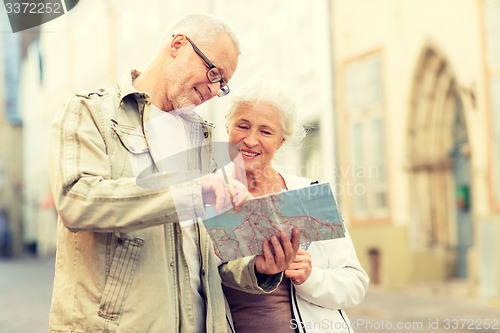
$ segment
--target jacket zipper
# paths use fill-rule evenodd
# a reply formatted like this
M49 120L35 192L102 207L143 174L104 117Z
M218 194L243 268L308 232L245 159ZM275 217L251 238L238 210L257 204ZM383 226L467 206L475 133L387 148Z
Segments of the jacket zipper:
M296 331L298 332L302 332L306 333L305 324L304 326L303 322L298 305L296 291L292 283L290 283L290 287L292 298L291 296L292 308L292 320L295 320L295 324L297 325Z
M296 319L295 320L297 327L296 331L306 333L305 325L303 325L303 323L298 304L297 299L296 291L292 284L291 283L292 303L292 319ZM344 322L347 328L348 332L351 332L349 324L345 318L343 314L341 309L336 310L338 311ZM298 317L298 321L297 322L297 318L295 318L295 313Z
M338 309L338 311L344 321L344 323L345 323L348 330L348 332L352 332L351 331L349 327L349 325L344 316L341 309Z

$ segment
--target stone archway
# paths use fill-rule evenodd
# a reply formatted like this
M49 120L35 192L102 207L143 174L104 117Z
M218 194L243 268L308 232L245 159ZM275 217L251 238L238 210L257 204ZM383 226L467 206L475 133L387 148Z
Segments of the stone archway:
M417 64L410 101L408 129L408 168L410 183L411 208L410 237L414 249L426 252L433 257L435 264L443 266L441 277L457 277L457 262L463 262L464 258L457 258L457 237L458 229L457 224L455 164L457 147L465 142L457 142L457 131L466 131L464 122L458 124L457 117L463 120L463 109L459 90L454 76L446 59L433 46L426 46L423 51Z

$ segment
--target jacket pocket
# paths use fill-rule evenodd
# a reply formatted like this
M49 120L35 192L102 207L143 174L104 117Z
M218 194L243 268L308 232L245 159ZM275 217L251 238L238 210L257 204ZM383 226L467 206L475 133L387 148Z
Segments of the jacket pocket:
M112 260L108 276L107 277L98 313L100 317L116 322L120 319L134 276L140 256L144 240L139 238L129 239L120 238Z
M117 120L111 119L111 127L113 131L119 139L124 148L132 154L137 154L148 153L149 149L147 142L141 129L135 127L123 125L118 124Z
M111 128L115 139L117 139L114 145L115 149L113 155L114 164L113 177L124 177L136 176L144 170L151 167L152 161L147 141L141 128L118 124L117 120L111 119Z

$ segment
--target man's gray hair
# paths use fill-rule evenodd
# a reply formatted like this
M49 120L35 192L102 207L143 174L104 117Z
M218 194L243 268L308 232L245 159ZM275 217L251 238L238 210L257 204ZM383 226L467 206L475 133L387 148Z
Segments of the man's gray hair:
M240 44L233 30L220 18L210 14L202 13L190 14L182 17L176 21L167 29L167 33L164 37L164 41L169 40L174 34L184 34L195 41L198 44L206 44L212 41L220 35L225 33L231 38L237 49L239 56L241 53Z

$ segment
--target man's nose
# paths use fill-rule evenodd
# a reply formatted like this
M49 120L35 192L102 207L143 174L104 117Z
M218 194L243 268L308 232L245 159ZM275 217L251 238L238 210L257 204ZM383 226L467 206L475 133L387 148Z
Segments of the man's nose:
M217 96L218 92L220 88L220 82L209 82L208 86L210 91L210 94L211 98Z

